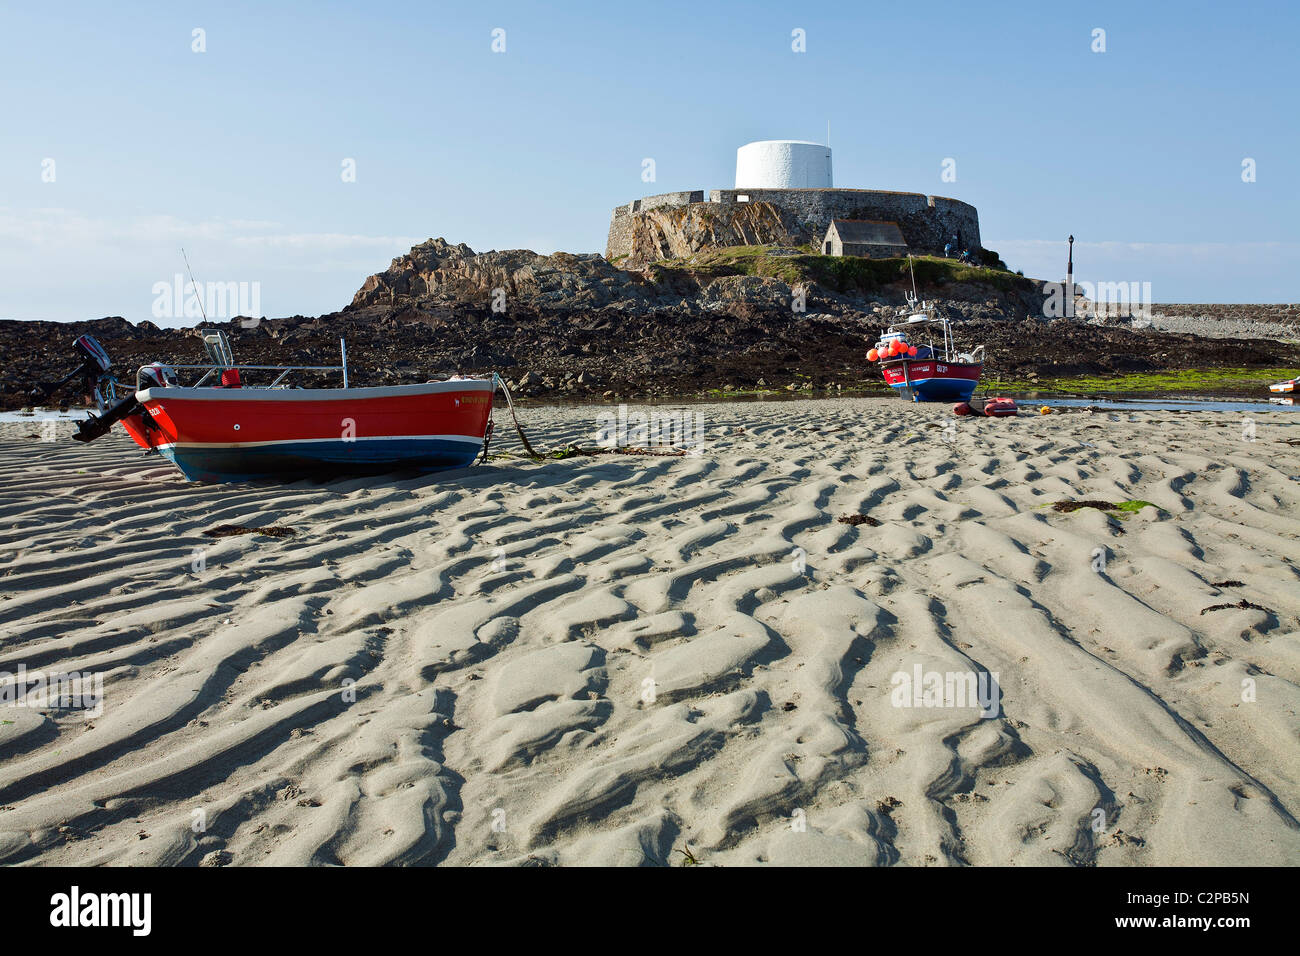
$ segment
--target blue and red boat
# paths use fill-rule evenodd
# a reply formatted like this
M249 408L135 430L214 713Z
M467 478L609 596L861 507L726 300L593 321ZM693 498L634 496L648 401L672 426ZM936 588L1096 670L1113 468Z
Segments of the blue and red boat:
M880 362L884 379L903 398L916 402L968 402L978 384L982 369L983 345L968 353L958 352L954 346L950 322L926 302L917 303L913 294L907 298L912 313L906 321L891 325L867 355L869 361Z
M95 391L101 413L80 424L77 439L90 442L119 421L137 445L168 458L191 481L223 482L339 473L358 474L405 470L422 472L469 466L484 450L491 434L491 414L496 378L454 378L420 384L357 388L348 386L345 348L340 366L236 366L223 332L206 329L202 334L211 362L200 366L168 366L157 363L139 369L134 392L119 396L117 383L108 374L108 357L93 339L76 343L90 371L99 370ZM342 371L342 388L293 388L283 381L294 370ZM271 384L258 387L245 385L241 372L279 372ZM178 372L202 371L195 385L181 386Z

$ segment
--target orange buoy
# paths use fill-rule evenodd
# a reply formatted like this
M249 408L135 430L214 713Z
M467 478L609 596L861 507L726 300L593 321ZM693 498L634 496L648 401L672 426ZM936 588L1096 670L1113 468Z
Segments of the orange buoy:
M909 357L915 357L918 353L917 348L913 346L908 348L907 353Z
M868 361L873 362L877 361L878 357L878 350L872 347L866 354Z

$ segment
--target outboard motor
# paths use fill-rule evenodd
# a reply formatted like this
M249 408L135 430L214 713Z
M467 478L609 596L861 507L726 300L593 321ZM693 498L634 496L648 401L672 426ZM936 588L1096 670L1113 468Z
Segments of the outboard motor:
M100 414L77 423L77 433L73 436L77 441L88 442L108 432L113 424L130 415L143 411L133 392L118 398L118 382L110 373L112 362L106 351L91 334L83 334L74 341L73 346L79 362L78 366L60 380L42 385L31 391L33 403L46 401L58 390L78 377L82 379L84 392L93 395ZM168 384L176 384L175 371L165 366L159 366L159 381Z
M102 413L98 416L92 415L86 420L78 423L78 431L73 437L78 441L89 442L108 432L115 423L133 414L141 414L147 423L152 421L133 392L119 399L112 393L109 381L102 381L96 393L97 403ZM137 371L136 392L144 391L153 388L178 387L179 380L175 370L171 366L156 362L142 367Z
M107 353L94 337L85 333L74 341L74 347L83 358L83 370L97 378L108 371L113 365Z
M113 424L142 409L132 392L118 399L116 392L116 380L108 374L113 364L106 351L93 337L87 334L79 337L74 343L74 347L83 360L80 372L85 375L88 390L94 395L100 415L91 414L86 420L77 423L77 432L72 438L82 442L89 442L108 432Z
M80 376L83 380L85 393L95 394L100 381L112 367L111 360L106 352L93 336L86 334L77 338L73 344L80 364L65 376L57 381L43 384L32 390L31 396L35 402L45 401L58 390Z

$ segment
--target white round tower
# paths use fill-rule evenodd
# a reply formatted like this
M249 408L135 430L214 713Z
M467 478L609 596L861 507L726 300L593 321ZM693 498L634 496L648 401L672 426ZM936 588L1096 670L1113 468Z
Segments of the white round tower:
M831 150L829 146L802 141L774 140L753 142L740 147L737 152L735 189L832 188Z

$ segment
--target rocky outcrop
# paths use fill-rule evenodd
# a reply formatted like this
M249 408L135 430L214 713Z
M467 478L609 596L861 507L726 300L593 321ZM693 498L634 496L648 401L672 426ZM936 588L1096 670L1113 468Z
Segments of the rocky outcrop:
M521 304L539 308L588 309L616 305L625 308L645 307L665 293L639 275L614 267L600 255L559 253L544 256L529 250L493 251L477 254L465 244L452 244L439 237L414 246L410 252L393 260L389 270L369 277L354 297L350 309L391 306L403 301L426 307L457 304L475 305L499 311Z
M805 311L845 304L842 298L811 283L791 285L772 277L694 274L688 270L628 269L615 267L599 255L556 254L547 256L524 250L495 251L478 254L464 244L452 245L439 237L417 245L407 254L394 259L389 269L367 279L346 310L407 309L426 311L437 308L468 307L501 313L522 309L566 312L580 310L719 312L744 305L789 309L796 289L803 290ZM764 221L761 211L753 220L736 224L742 229Z
M735 273L737 268L695 261L689 249L708 254L724 237L750 245L790 235L778 209L757 203L753 209L722 221L708 222L697 207L646 214L646 223L658 221L663 231L646 230L644 243L671 243L679 265L670 269L655 261L625 268L614 266L599 255L558 253L544 256L526 249L475 253L469 246L432 238L393 260L388 270L368 277L345 312L424 314L446 308L507 315L523 310L563 313L601 311L703 315L765 308L791 316L799 313L872 311L879 306L902 307L906 285L903 278L870 291L859 288L839 289L798 277L801 270L823 258L799 256L779 260L792 263L790 278ZM1034 282L1022 279L1013 293L960 283L942 289L943 298L956 300L958 314L968 317L1022 317L1040 312L1042 296ZM657 261L664 245L647 255ZM797 297L803 309L793 308Z
M796 245L810 240L805 230L791 213L771 203L758 202L729 205L698 203L682 207L663 207L635 214L629 224L631 244L627 259L621 264L628 268L637 268L660 260L685 258L710 248L756 245Z

